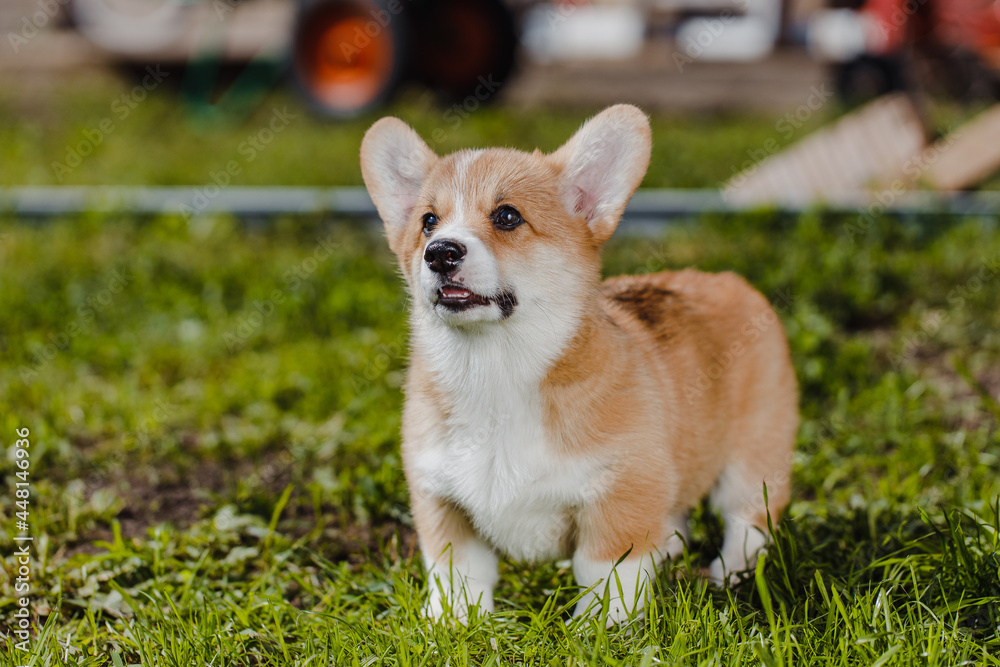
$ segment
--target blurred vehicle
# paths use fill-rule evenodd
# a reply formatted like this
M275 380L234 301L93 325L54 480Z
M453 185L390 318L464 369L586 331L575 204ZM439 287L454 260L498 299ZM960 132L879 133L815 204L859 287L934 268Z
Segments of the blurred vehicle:
M74 27L94 44L123 62L181 64L212 57L221 62L275 61L288 64L292 81L317 113L334 118L352 117L387 103L405 80L423 83L446 100L461 100L473 94L481 101L495 93L506 80L514 65L517 38L512 11L500 0L71 0L70 13Z
M867 0L855 7L837 7L817 13L809 26L808 45L814 56L833 64L837 89L843 99L859 101L895 90L908 90L927 86L939 88L960 99L1000 98L1000 0Z

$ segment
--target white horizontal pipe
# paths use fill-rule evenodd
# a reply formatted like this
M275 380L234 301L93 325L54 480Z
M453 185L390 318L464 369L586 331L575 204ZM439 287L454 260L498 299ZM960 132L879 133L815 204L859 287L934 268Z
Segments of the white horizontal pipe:
M365 189L361 187L218 187L210 185L193 187L53 186L25 186L0 188L0 213L26 217L48 217L86 213L131 212L141 214L186 214L225 213L240 217L267 217L288 214L335 214L371 217L377 213ZM881 203L870 193L859 193L853 197L821 205L775 205L776 210L793 213L820 208L842 212L879 215L883 212L894 214L1000 215L1000 191L986 191L945 194L923 191L911 191ZM737 213L761 208L727 203L720 191L709 189L642 189L635 194L626 211L626 220L684 217L705 213Z

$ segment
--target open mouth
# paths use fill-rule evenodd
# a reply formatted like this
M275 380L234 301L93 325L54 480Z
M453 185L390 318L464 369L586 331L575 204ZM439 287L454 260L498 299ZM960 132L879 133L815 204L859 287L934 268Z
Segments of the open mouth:
M486 297L477 294L461 286L446 284L441 287L438 291L438 297L437 304L442 305L452 310L464 310L476 306L485 306L490 304L490 300Z
M461 311L478 306L487 306L495 302L500 309L502 317L505 318L511 315L518 302L512 292L503 292L491 298L480 295L462 286L453 284L446 284L438 289L438 298L435 303L455 312Z

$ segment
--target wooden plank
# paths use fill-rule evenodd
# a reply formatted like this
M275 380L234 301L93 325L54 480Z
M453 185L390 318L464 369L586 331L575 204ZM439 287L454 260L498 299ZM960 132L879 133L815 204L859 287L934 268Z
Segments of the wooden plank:
M740 205L821 202L831 203L855 197L860 192L899 177L908 160L913 159L925 147L925 135L922 122L906 95L898 94L880 98L799 141L783 151L765 159L753 168L735 176L723 187L723 194L727 201Z
M926 149L919 159L921 165L928 165L923 179L934 189L950 191L965 189L975 185L1000 169L1000 104L997 104Z

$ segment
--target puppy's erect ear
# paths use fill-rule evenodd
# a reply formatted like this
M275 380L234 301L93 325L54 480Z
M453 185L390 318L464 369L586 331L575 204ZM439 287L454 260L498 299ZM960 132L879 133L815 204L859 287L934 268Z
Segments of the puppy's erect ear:
M401 237L415 205L422 182L438 158L412 128L396 117L385 117L375 123L367 132L361 144L361 166L363 178L369 193L384 223L391 248L395 250L397 242Z
M597 241L602 243L611 236L629 199L640 183L648 167L651 148L651 134L648 119L638 108L630 105L615 105L605 110L585 123L570 140L554 153L553 157L564 166L559 190L564 204L571 215L584 217Z

